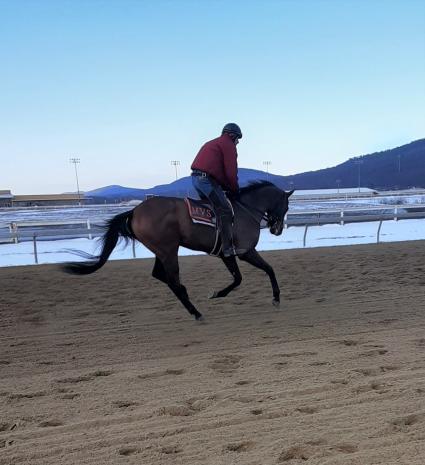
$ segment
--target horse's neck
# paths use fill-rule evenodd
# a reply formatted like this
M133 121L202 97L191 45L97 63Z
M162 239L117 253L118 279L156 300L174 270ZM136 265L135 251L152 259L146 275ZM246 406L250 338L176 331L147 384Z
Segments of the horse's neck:
M240 201L248 207L252 207L259 211L264 213L267 209L267 202L265 196L261 194L264 189L258 189L258 190L250 192L246 194L241 196Z

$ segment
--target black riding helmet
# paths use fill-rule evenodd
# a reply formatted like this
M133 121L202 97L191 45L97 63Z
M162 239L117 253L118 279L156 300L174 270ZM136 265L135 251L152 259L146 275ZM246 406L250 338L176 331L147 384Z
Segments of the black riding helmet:
M222 134L227 133L231 136L233 136L240 139L241 137L242 139L242 133L240 128L237 124L233 123L229 123L225 125L222 131Z

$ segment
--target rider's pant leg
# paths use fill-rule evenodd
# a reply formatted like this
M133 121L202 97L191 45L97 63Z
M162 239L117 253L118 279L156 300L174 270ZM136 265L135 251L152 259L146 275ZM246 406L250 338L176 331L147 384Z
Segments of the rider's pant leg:
M227 257L235 254L233 242L233 230L232 225L233 213L230 205L224 193L221 188L218 186L214 188L209 197L211 201L215 206L216 214L219 221L221 233L223 254Z
M229 203L222 189L215 181L208 177L201 177L193 176L192 181L194 186L201 198L206 197L211 203L216 214L216 216L221 233L223 254L226 256L234 255L232 223L233 212Z
M207 177L192 176L192 183L194 187L201 199L209 199L209 195L210 195L213 189L213 187L210 181Z

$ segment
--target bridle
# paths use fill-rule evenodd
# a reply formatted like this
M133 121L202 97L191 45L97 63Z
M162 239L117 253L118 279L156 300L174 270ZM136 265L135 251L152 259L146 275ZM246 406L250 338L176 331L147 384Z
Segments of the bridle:
M235 200L236 205L237 204L247 213L260 225L263 220L267 222L267 227L271 227L274 223L276 223L280 220L275 215L269 214L266 212L264 213L258 209L254 207L248 206L239 200ZM282 215L282 219L283 217L285 215Z

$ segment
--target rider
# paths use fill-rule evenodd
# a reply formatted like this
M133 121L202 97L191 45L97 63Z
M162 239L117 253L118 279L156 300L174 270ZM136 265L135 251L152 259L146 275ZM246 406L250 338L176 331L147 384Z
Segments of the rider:
M229 123L224 126L221 136L206 143L202 146L191 166L192 172L192 181L194 186L201 198L207 198L211 203L214 209L221 230L222 246L223 255L226 257L237 255L233 244L232 223L232 210L224 191L229 191L232 193L237 193L239 189L237 171L238 171L236 146L242 136L241 130L237 124L233 123Z

